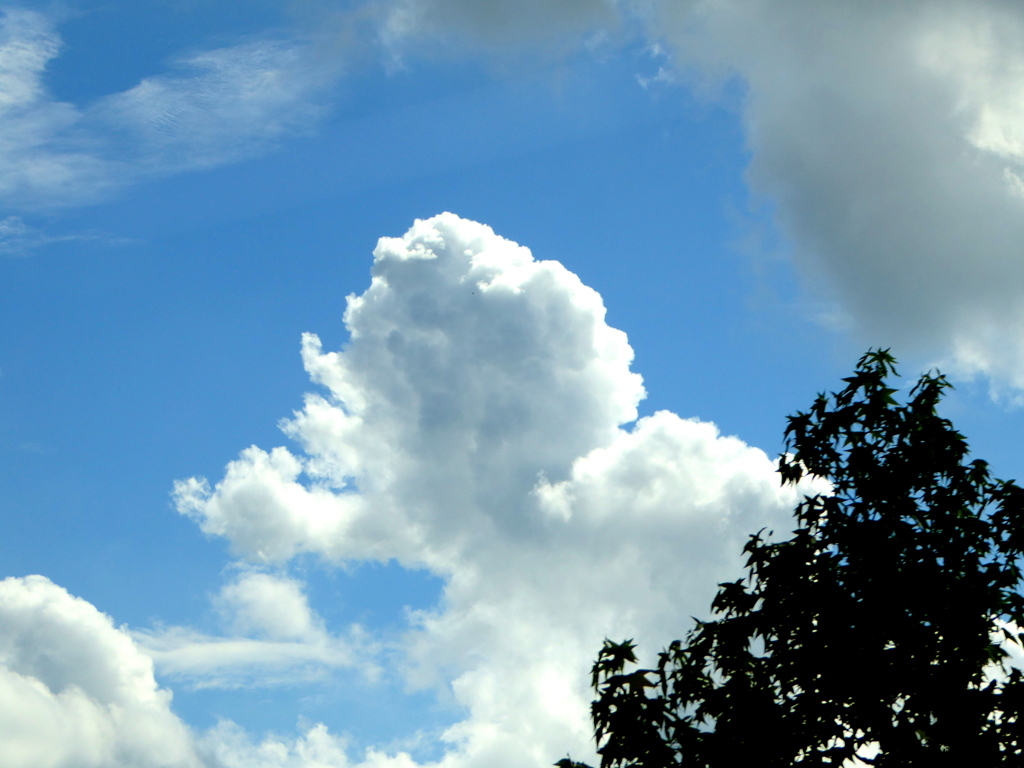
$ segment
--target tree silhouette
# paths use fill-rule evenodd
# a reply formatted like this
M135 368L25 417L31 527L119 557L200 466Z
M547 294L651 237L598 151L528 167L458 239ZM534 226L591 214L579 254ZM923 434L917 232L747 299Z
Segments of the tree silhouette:
M597 698L592 710L602 767L709 768L871 765L887 768L1024 765L1024 685L1020 671L1008 665L1007 644L1021 644L1016 627L1024 627L1024 598L1019 591L1024 537L1024 493L1016 484L991 478L985 461L968 459L967 441L935 409L949 383L940 375L924 375L901 405L885 380L896 371L888 350L866 353L841 392L819 396L809 411L790 416L779 471L785 484L810 475L828 480L832 492L806 497L794 512L798 526L789 540L775 542L762 530L746 543L746 576L720 586L712 605L713 616L660 654L657 669L626 671L636 661L633 642L606 642L592 671ZM582 766L567 758L557 766Z

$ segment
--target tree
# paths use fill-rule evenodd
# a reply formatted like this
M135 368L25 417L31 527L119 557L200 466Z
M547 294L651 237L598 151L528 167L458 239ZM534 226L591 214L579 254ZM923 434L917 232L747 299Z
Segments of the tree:
M719 586L710 621L698 621L690 633L660 654L657 669L626 671L636 660L633 642L606 642L592 671L597 700L591 705L602 768L706 768L868 765L890 768L1024 765L1024 684L1020 670L1008 665L1008 643L1022 644L1016 629L1024 626L1024 598L1019 591L1024 537L1024 493L1016 484L991 478L986 461L968 459L967 441L935 409L949 383L940 375L923 375L902 405L886 382L896 363L887 350L866 353L841 392L818 396L810 411L790 417L778 470L784 483L796 483L807 475L827 479L832 491L805 497L794 513L798 526L789 540L773 541L771 533L758 532L745 544L746 577ZM582 766L565 758L559 767Z

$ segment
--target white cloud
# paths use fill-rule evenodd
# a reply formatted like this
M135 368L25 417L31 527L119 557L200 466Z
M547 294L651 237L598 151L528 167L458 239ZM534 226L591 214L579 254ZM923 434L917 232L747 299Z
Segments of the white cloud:
M353 645L358 645L359 635L346 639L319 637L288 641L229 636L210 635L185 628L175 627L152 631L134 631L133 636L145 653L152 658L161 675L195 689L219 688L223 689L286 686L327 681L332 670L356 666L353 655ZM369 662L360 665L372 676L377 670Z
M38 249L51 245L61 243L89 241L102 241L108 244L118 244L130 241L122 238L112 238L96 233L84 233L52 234L26 223L22 217L12 215L0 220L0 256L10 256L14 257L25 256Z
M31 203L47 199L90 199L108 189L111 183L108 163L80 146L76 134L81 117L77 109L70 104L54 101L48 94L43 82L44 67L60 52L60 39L45 16L28 10L7 8L0 19L0 117L5 128L0 136L0 200Z
M176 485L179 508L210 534L226 536L238 554L257 562L278 561L311 551L332 562L395 558L408 567L426 567L447 580L437 608L412 614L401 667L413 688L436 688L470 713L444 733L444 766L507 766L555 760L570 749L580 758L591 752L587 670L604 636L636 636L649 654L688 628L690 615L706 614L716 582L740 573L739 551L747 535L766 525L786 526L798 494L780 485L772 460L739 440L720 436L714 425L660 412L627 428L644 393L625 335L605 324L602 299L556 261L535 261L528 250L497 236L486 226L445 214L416 224L403 238L383 238L375 251L372 284L361 296L349 296L345 319L352 338L342 351L324 353L316 336L303 338L303 359L311 377L328 391L307 396L305 407L281 426L304 450L247 448L215 487L195 478ZM279 627L273 617L252 621Z
M116 188L139 179L234 161L265 149L269 142L286 135L308 132L323 112L320 100L338 72L340 56L322 57L313 41L297 38L276 41L264 40L195 53L178 61L176 74L154 75L124 93L112 94L86 106L56 101L45 87L45 66L60 54L61 39L45 14L11 7L0 11L0 117L5 127L0 139L0 201L24 208L84 203L100 199Z
M160 173L206 167L244 158L264 148L268 142L285 135L307 133L325 111L317 99L336 74L336 66L327 67L324 60L314 60L309 46L295 41L265 41L201 52L176 63L182 74L148 77L130 90L104 98L90 107L89 116L115 133L128 133L128 145L141 171L151 170Z
M323 621L310 607L301 582L289 577L258 572L245 572L226 584L212 600L226 631L221 635L210 635L184 626L134 631L133 638L154 661L160 674L195 688L232 688L306 684L330 679L331 672L342 669L356 669L366 678L376 678L380 671L375 661L379 651L376 642L358 625L351 626L343 637L326 631Z
M1024 386L1024 205L1018 178L1024 158L1024 111L1020 106L1024 85L1024 12L1018 4L997 1L830 4L733 0L719 3L663 4L657 32L672 40L679 58L710 73L736 73L747 87L742 115L752 156L748 175L753 188L773 201L779 226L792 241L796 259L813 292L825 288L838 299L861 339L936 360L958 374L986 374L1018 388Z
M302 590L302 584L295 579L256 572L245 574L223 587L215 602L230 627L240 634L256 634L275 640L299 640L322 635L324 631L322 621L314 614Z
M199 748L210 763L220 768L345 768L351 764L346 756L346 744L344 740L330 734L322 724L310 728L302 735L293 739L269 736L259 743L254 743L249 735L233 722L226 721L213 728L199 740Z
M197 736L171 712L171 692L156 685L151 657L139 647L127 631L115 627L110 618L40 575L0 580L0 764L5 768L342 768L349 765L344 739L330 734L322 724L300 724L302 733L292 738L269 736L257 740L234 723L226 720ZM249 607L270 595L282 596L298 609L290 579L275 583L243 578L226 588L228 602L238 592L240 605ZM382 766L384 756L370 750L359 765ZM412 765L407 756L388 757L388 766ZM310 645L319 631L312 616L313 638L303 636ZM330 665L330 659L317 659L318 663Z
M347 352L323 354L315 335L303 339L303 359L313 379L330 390L331 398L313 394L284 430L303 444L311 459L305 462L283 448L246 450L210 498L199 480L178 484L181 509L196 515L207 532L228 536L239 552L257 560L284 560L300 551L318 551L334 559L370 556L446 570L450 550L466 547L465 536L491 536L495 524L515 535L527 535L542 521L521 518L515 508L543 471L549 479L563 479L576 456L615 439L618 424L633 420L643 391L640 377L627 369L633 355L622 332L606 326L600 297L556 262L535 262L528 250L495 236L489 228L448 215L417 224L404 239L383 238L375 253L373 285L362 296L350 298L345 318L354 338ZM421 501L425 495L450 509L443 525L449 540L424 548L422 538L437 509ZM306 486L297 481L304 470L317 481Z
M171 693L156 686L151 659L139 651L126 633L114 627L109 617L40 576L0 580L0 763L7 768L196 768L200 765L187 728L170 710Z

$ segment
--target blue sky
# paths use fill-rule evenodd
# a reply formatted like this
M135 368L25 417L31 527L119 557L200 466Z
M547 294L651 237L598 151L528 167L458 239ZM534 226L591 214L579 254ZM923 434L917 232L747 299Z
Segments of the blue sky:
M704 613L716 582L737 572L743 537L765 524L783 527L795 497L771 473L787 416L839 382L867 346L892 346L907 380L936 363L958 384L946 411L1001 477L1021 476L1024 278L1019 244L1024 211L1021 12L999 2L810 9L804 4L567 1L559 4L417 0L204 3L156 1L7 5L0 23L0 374L2 519L0 613L0 749L4 765L129 766L516 765L588 754L586 670L603 636L637 636L651 652L688 629L690 615Z

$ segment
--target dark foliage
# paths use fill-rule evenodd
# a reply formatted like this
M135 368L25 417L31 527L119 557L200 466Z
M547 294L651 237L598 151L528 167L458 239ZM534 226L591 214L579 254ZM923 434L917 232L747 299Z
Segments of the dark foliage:
M1024 765L1024 682L1019 671L1006 665L1005 642L1019 643L1014 627L1024 627L1024 599L1020 591L1020 561L1024 544L1024 493L1016 484L991 478L985 461L969 460L966 441L935 408L948 384L942 376L923 376L902 405L886 382L895 362L886 350L865 354L842 392L819 396L809 411L790 417L779 469L784 483L796 483L808 474L829 480L833 492L805 498L795 511L798 527L788 540L777 542L759 532L745 545L746 577L722 585L712 605L714 620L697 623L684 642L676 641L660 655L656 670L625 671L636 661L633 644L606 642L592 671L597 698L592 707L602 768L839 766L859 752L861 762L885 768ZM581 766L565 758L559 767Z

